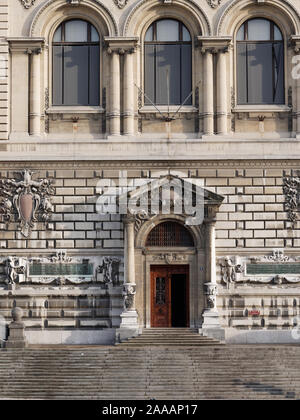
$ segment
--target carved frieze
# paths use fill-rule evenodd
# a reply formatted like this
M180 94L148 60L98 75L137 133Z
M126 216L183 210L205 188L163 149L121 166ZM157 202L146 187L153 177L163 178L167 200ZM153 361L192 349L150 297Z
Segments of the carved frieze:
M16 218L19 223L19 228L24 237L28 237L32 228L37 220L38 214L40 219L40 220L46 223L49 221L53 208L49 197L54 194L54 189L50 180L46 179L41 179L35 182L32 178L33 173L29 170L25 169L20 173L23 179L19 180L11 179L4 179L0 180L0 212L4 221L8 223L12 221L14 213L17 214Z
M285 255L283 250L279 249L275 249L270 255L245 257L226 257L219 260L221 281L229 288L231 284L268 284L272 285L291 284L295 284L300 283L300 256L289 256Z
M181 254L175 253L160 253L162 254L155 255L152 257L153 261L157 261L164 262L167 264L172 264L177 262L180 263L186 262L188 259L188 255Z
M12 256L0 260L0 283L11 285L51 285L55 286L74 285L88 284L89 283L96 284L103 288L107 288L109 283L115 286L120 286L120 268L121 258L103 257L99 266L99 257L81 258L83 257L71 257L67 255L65 251L59 250L54 255L39 257L23 258Z

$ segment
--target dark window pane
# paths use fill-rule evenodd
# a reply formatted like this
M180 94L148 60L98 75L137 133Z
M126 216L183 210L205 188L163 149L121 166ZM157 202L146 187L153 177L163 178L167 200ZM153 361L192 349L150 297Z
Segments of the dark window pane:
M62 105L62 65L63 61L62 59L63 47L59 46L54 46L53 49L53 104L56 105Z
M238 100L238 104L247 104L248 100L247 91L247 49L246 44L242 43L243 44L237 44L237 86L238 94L237 96Z
M167 105L168 103L171 105L180 104L180 45L157 45L156 50L156 103L160 105Z
M90 46L90 79L89 86L90 92L89 105L99 105L99 47L97 46Z
M146 45L145 48L145 94L150 98L153 103L155 103L155 46L151 45ZM149 105L151 102L145 97L144 102L145 100L145 104Z
M88 105L88 52L89 46L66 46L64 49L64 105Z
M273 64L272 59L272 43L264 43L262 44L247 44L248 58L248 104L273 104L273 85L272 68Z
M55 32L54 36L53 37L53 42L59 42L61 41L62 27L61 25L60 25Z
M181 104L185 100L190 93L192 89L192 83L191 76L192 72L191 65L192 58L191 57L191 46L189 45L184 45L182 46L181 47L181 56L182 54L181 61ZM185 105L191 105L192 103L192 95L185 103Z

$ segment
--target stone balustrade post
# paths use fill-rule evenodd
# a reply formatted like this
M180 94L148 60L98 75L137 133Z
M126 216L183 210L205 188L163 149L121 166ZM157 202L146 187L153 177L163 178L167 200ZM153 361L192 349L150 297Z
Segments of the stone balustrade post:
M27 344L26 342L25 335L25 325L22 321L23 314L23 310L19 307L15 307L12 311L12 316L13 320L9 325L9 334L8 339L6 343L6 348L25 348Z

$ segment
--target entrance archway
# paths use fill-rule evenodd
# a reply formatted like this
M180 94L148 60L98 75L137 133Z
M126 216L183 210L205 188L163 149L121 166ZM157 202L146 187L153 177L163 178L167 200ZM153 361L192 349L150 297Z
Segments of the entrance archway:
M153 253L158 250L164 250L164 265L150 265L151 327L172 327L176 328L189 326L190 305L189 296L189 264L180 264L182 256L175 254L171 251L177 248L194 248L194 241L190 232L181 224L175 221L162 221L152 229L148 235L146 242L146 247L150 247Z

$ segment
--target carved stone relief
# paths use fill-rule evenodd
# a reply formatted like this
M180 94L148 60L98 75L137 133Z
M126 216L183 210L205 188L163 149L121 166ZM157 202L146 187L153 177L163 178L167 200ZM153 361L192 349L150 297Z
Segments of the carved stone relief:
M56 286L71 285L78 285L90 283L95 283L106 289L110 283L114 286L120 286L120 266L121 260L117 258L103 257L102 262L98 267L99 259L96 257L84 258L67 256L65 251L57 251L55 255L42 257L23 258L10 256L0 262L0 282L9 285L52 285Z
M208 3L211 8L216 8L220 5L222 0L207 0Z
M288 214L288 218L294 228L296 222L298 218L297 214L298 212L299 199L300 183L300 177L287 177L283 179L283 190L285 197L285 209Z
M25 9L29 9L32 5L33 6L36 0L20 0L22 5L23 5Z
M134 299L136 292L136 285L131 283L125 283L123 286L123 292L124 306L125 310L132 310L134 305Z
M170 264L178 262L180 263L185 262L188 260L188 256L186 255L174 253L160 253L162 254L155 255L152 257L153 261L163 261L167 264Z
M214 283L205 283L205 292L207 303L207 308L212 309L216 309L216 303L217 289L217 285Z
M4 179L0 180L0 214L2 214L2 218L8 223L13 220L13 214L17 212L17 220L19 223L19 228L24 237L28 237L32 228L37 220L38 213L40 216L40 220L46 223L49 221L53 208L49 197L54 194L54 189L50 180L46 179L41 179L37 181L32 180L33 173L29 170L25 169L20 173L23 179L18 181L14 179Z
M279 249L274 249L271 255L248 257L226 257L219 260L221 280L229 288L230 284L244 284L248 283L259 284L271 284L275 285L300 283L300 256L291 257L285 255L283 250ZM242 263L240 263L240 259L242 259Z
M114 0L114 2L118 7L118 8L122 9L123 8L127 5L128 1L129 0Z

